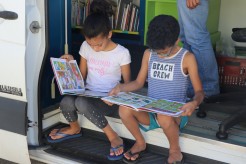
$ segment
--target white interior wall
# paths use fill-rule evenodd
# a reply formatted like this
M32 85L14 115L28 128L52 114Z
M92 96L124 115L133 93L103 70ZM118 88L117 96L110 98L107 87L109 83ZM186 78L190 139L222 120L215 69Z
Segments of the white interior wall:
M228 44L234 44L236 43L232 41L231 36L232 32L232 28L237 27L242 27L246 28L246 0L221 0L220 16L219 25L219 31L221 31L221 38ZM245 46L246 44L246 43L244 44Z

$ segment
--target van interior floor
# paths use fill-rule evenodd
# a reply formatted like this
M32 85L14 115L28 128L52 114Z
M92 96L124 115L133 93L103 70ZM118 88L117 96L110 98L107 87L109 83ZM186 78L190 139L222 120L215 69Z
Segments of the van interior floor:
M83 136L78 138L72 139L55 144L51 144L50 148L46 150L46 152L64 157L69 159L70 158L79 162L81 161L89 163L124 163L121 161L111 161L107 160L107 156L109 152L110 143L107 140L105 135L101 132L96 131L83 128L82 129ZM246 145L246 125L242 124L233 126L228 132L229 134L228 139L222 140L217 139L215 135L218 130L219 125L222 120L229 115L221 113L211 111L207 111L207 118L198 118L195 113L189 118L189 122L185 128L180 133L187 134L197 136L204 138L215 140L215 141L228 143L245 147ZM141 164L154 163L152 164L164 163L168 156L168 149L154 145L148 144L146 150L142 156L137 162ZM218 161L185 153L184 152L185 163L190 164L202 164L204 163L217 164L224 163ZM133 145L134 141L124 138L125 151L129 149ZM57 126L64 126L64 124L60 124L62 125Z

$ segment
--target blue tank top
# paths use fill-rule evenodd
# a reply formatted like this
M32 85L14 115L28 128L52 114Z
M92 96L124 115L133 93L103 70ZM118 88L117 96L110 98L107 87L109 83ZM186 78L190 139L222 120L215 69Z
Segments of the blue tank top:
M151 53L150 56L148 68L148 96L151 97L158 99L166 99L175 101L184 102L186 101L186 93L188 85L188 76L183 73L182 65L184 56L187 52L188 51L182 48L175 54L176 55L166 58L161 58L155 53Z

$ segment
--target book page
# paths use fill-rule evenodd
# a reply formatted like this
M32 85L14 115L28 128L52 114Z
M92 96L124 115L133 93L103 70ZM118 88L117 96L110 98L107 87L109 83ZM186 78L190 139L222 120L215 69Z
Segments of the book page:
M52 66L56 79L60 92L62 95L65 94L70 94L83 93L85 89L84 84L84 82L81 74L76 61L71 61L68 63L65 59L55 58L50 58L50 59Z
M108 93L106 92L93 91L89 90L85 90L83 93L78 95L78 96L82 96L91 97L98 98L107 97L108 95Z
M75 88L79 89L83 89L85 88L84 83L84 81L79 68L77 64L76 60L71 60L70 63L69 61L70 67L73 73L71 73L72 76L70 77L74 78L74 79L77 83L75 84Z
M102 100L108 101L115 104L122 105L133 108L136 110L141 107L156 100L156 99L141 95L137 94L135 94L131 92L125 93L127 92L122 92L118 94L118 95L106 97L102 98Z
M180 116L183 111L178 110L183 106L183 103L178 102L174 101L166 100L160 99L162 100L158 100L144 106L140 109L139 110L143 109L144 110L148 110L150 112L161 114L162 114L170 116L176 117Z

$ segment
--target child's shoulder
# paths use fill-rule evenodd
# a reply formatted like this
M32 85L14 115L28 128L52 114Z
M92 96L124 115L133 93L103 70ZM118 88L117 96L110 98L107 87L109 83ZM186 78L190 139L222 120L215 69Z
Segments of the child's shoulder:
M196 60L194 54L188 51L186 51L186 52L183 59L183 65L188 65L186 66L191 65L192 65L192 63L196 62Z
M143 59L144 60L148 61L150 57L151 51L150 49L146 49L144 52Z
M123 45L117 44L117 46L115 48L116 51L125 53L129 53L129 50L125 47Z
M193 60L193 58L195 58L194 54L191 52L187 50L185 53L184 59L189 60Z
M85 41L83 41L81 45L81 47L88 47L90 45Z

